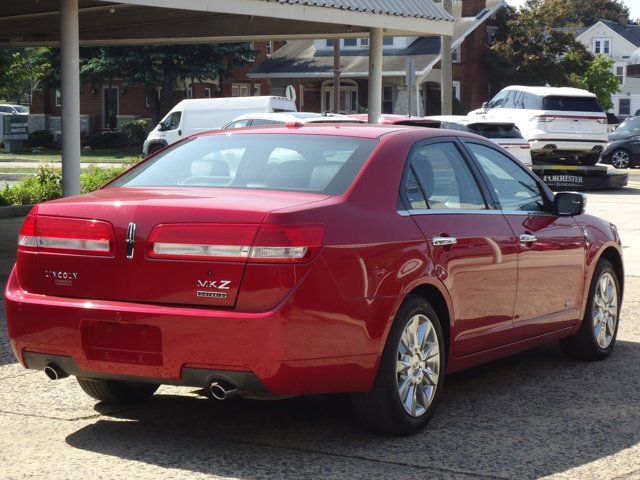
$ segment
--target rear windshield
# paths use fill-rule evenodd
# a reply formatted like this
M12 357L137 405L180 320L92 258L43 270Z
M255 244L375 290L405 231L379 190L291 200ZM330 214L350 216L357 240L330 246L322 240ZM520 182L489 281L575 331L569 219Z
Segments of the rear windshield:
M519 139L523 138L519 129L514 124L484 124L480 123L466 126L470 132L492 139L497 139L514 138Z
M595 97L556 96L549 96L543 98L543 110L561 111L580 112L603 112L603 108Z
M178 144L133 168L108 187L187 186L280 190L340 195L346 191L378 143L376 140L358 138L317 135L248 134L244 135L220 135L197 137Z
M640 117L629 117L623 121L618 127L615 131L626 132L640 132Z

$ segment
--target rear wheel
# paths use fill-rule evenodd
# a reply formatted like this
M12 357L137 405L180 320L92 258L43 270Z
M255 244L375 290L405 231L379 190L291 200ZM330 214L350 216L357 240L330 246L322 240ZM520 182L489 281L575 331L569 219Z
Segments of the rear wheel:
M77 380L83 391L90 396L98 400L109 403L136 403L141 402L151 397L160 386L156 384L115 380L83 378L78 377Z
M434 414L443 387L445 350L443 332L438 316L430 304L421 297L409 296L399 310L389 335L372 391L351 395L357 417L363 425L374 430L395 435L406 435L416 433L426 425Z
M614 347L617 335L620 306L620 291L618 275L609 260L601 259L598 264L590 287L588 304L580 329L576 335L563 339L560 343L563 350L572 357L583 360L601 360L610 355Z
M611 163L615 168L620 169L625 169L629 167L631 162L631 157L630 153L626 150L622 149L618 149L611 153L610 159L611 157Z

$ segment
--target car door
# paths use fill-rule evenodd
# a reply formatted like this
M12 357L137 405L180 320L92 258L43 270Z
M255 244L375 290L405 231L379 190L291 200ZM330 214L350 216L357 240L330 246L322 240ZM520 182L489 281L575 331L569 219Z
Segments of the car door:
M585 244L583 232L573 217L560 217L552 213L550 196L537 178L516 161L500 151L495 146L467 141L466 146L476 159L490 186L491 190L514 234L518 239L518 288L514 321L514 340L521 340L552 332L574 324L578 318L584 284Z
M425 236L432 264L430 269L433 275L442 281L451 296L454 312L454 356L459 357L501 346L511 341L512 321L516 296L517 272L517 244L508 223L498 210L491 208L488 191L483 191L475 175L473 165L465 159L458 141L447 137L416 144L409 155L403 188L405 207Z

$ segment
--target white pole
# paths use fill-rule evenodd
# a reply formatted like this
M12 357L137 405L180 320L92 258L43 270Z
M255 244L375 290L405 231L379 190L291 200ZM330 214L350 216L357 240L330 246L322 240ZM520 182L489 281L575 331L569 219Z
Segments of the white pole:
M450 36L441 36L441 115L451 115L452 113L453 96L452 73L452 57L451 46L452 44ZM442 5L445 11L451 14L452 12L452 0L443 0Z
M383 50L383 32L382 28L371 28L370 33L369 70L368 93L368 123L377 123L381 115L382 103L382 72Z
M63 196L72 196L80 193L80 156L81 152L80 139L81 135L80 114L80 85L79 62L79 19L78 0L60 0L60 25L62 114L62 162Z

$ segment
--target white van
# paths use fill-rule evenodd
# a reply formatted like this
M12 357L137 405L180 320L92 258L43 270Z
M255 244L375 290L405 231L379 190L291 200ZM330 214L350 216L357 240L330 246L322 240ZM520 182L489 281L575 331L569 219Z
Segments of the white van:
M264 112L296 112L296 106L294 101L284 97L272 96L254 96L252 97L237 97L194 99L183 100L177 104L149 134L143 145L143 155L146 156L181 139L200 132L219 129L241 114Z
M505 88L481 108L470 113L469 117L478 117L515 123L531 146L531 152L534 160L549 161L576 158L584 165L595 165L598 161L601 153L607 144L607 117L596 96L586 90L563 87L546 87L510 86Z

